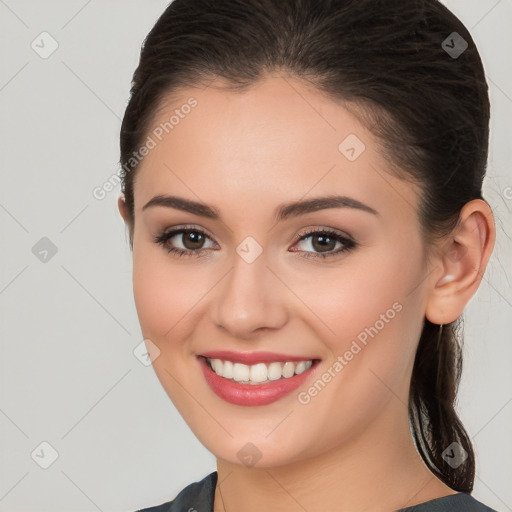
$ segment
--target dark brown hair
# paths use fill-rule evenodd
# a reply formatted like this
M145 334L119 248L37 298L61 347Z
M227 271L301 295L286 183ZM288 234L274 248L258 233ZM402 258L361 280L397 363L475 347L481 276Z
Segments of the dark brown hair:
M435 0L176 0L168 6L144 41L138 66L135 72L120 135L122 189L129 212L130 244L133 249L134 204L133 189L137 166L130 159L143 143L157 112L169 95L181 88L205 85L217 78L222 79L230 90L245 90L270 73L283 72L352 107L377 137L396 175L421 186L420 225L425 247L447 235L456 227L461 209L471 199L480 199L487 161L489 130L489 108L488 89L480 56L467 29L445 6ZM475 472L475 460L471 442L455 410L455 402L462 366L462 337L460 319L441 328L425 319L412 373L409 402L409 415L412 433L417 449L432 472L454 490L472 492ZM442 453L455 441L467 452L467 459L456 469L446 462ZM458 55L447 51L445 40L449 42L448 49L467 42L467 49Z

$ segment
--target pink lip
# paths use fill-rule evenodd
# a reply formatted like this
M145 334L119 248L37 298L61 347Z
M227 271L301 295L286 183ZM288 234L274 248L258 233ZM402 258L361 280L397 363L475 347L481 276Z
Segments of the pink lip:
M310 368L302 373L286 379L280 379L264 384L242 384L230 379L226 379L217 375L210 367L205 357L198 356L197 358L206 381L215 394L224 400L235 405L252 406L257 406L269 404L289 394L303 384L310 378L318 365L319 361L315 360Z
M268 352L236 352L224 350L220 351L210 351L200 354L202 356L213 359L228 360L235 363L242 363L248 365L253 365L259 363L282 362L290 361L291 362L305 361L319 359L316 357L304 357Z

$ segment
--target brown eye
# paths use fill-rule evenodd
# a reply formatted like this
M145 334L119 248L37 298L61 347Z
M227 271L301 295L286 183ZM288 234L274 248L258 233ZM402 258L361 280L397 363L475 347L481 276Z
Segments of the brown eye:
M334 250L337 240L330 236L318 235L314 235L311 237L313 241L312 243L312 247L319 252L329 251L330 250Z
M186 249L195 250L200 249L204 243L205 239L204 235L202 233L195 231L187 231L182 233L182 243Z
M323 229L325 230L316 230L310 231L302 235L296 245L302 244L303 249L295 252L305 252L304 257L319 257L324 258L339 255L339 254L350 250L356 247L356 243L351 239L336 232Z
M201 231L197 229L185 228L180 228L167 231L154 238L154 242L163 246L167 252L175 254L179 256L200 256L209 249L203 245L209 240L211 242L211 238Z

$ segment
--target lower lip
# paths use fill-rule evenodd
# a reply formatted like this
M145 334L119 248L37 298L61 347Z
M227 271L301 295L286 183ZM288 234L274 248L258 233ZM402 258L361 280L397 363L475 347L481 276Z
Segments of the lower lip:
M201 356L198 359L206 381L210 387L219 397L228 402L236 405L251 406L257 406L269 404L276 401L295 390L305 382L312 373L319 361L315 360L310 368L302 373L289 378L283 378L264 384L253 385L251 384L242 384L235 381L218 376L211 368L205 358Z

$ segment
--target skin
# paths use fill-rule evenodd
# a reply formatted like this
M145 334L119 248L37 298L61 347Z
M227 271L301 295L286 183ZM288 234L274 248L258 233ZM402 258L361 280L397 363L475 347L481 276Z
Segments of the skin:
M494 245L496 227L488 203L478 199L464 205L458 230L434 247L428 259L417 218L420 190L386 172L392 164L382 156L376 139L348 110L311 87L285 75L267 76L248 91L235 93L213 86L187 89L158 114L155 126L193 95L199 104L146 156L138 168L134 191L135 225L131 224L122 195L119 199L119 211L133 233L133 281L135 301L143 335L158 347L160 354L152 364L166 392L201 443L216 456L219 479L215 494L214 511L303 510L390 511L456 493L431 473L416 451L409 431L407 405L413 361L425 317L438 325L456 320L478 287ZM269 351L322 359L313 377L297 391L265 406L250 407L228 404L211 391L199 369L196 355L214 348L244 352ZM299 403L297 393L307 389L345 352L364 329L375 324L397 302L403 307L307 405ZM275 223L273 213L281 204L331 194L345 195L359 200L377 211L377 215L350 208L322 209ZM190 224L206 233L207 254L197 257L177 257L153 241L163 230ZM304 257L320 253L315 237L298 240L307 228L330 228L355 239L357 247L327 259ZM173 195L209 204L221 213L220 221L161 206L141 209L155 195ZM355 134L367 147L355 161L349 161L337 147L350 134ZM249 265L235 249L249 235L264 249L260 256ZM245 465L236 454L249 442L256 446L261 457L253 466ZM187 238L179 234L168 243L180 248L194 247ZM340 241L323 249L334 254L342 245Z

